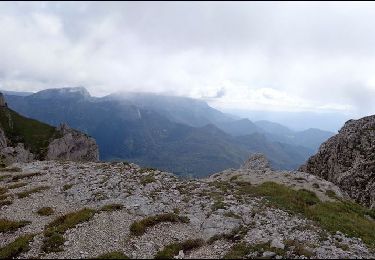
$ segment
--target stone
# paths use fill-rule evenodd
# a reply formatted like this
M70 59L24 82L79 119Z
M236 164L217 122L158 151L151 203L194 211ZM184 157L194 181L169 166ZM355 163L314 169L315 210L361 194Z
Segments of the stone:
M265 257L273 257L277 255L275 252L268 251L264 251L266 252L263 252L262 256Z
M317 154L309 158L306 164L300 167L300 170L323 178L337 185L353 199L363 205L371 208L375 208L375 121L375 115L374 115L355 120L350 120L346 122L337 135L333 136L321 145Z
M61 124L56 130L63 136L54 140L49 144L47 153L46 158L48 160L62 160L85 161L99 161L99 150L95 140L92 138L76 130L72 129L65 124Z
M271 249L272 248L284 249L285 247L285 245L278 239L273 239L271 242L270 247L271 245Z

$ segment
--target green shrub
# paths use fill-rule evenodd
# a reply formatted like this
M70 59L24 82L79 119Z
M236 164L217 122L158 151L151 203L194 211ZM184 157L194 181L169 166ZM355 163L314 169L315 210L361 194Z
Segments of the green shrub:
M38 215L44 216L48 216L53 214L54 212L53 208L49 207L42 207L44 208L40 208L37 212Z
M0 233L3 232L10 232L15 231L20 228L25 226L31 223L32 222L26 221L13 221L5 219L0 219Z
M27 252L30 248L29 244L33 239L35 235L25 235L19 237L14 241L1 248L0 249L0 259L7 259L14 258L18 257L21 253L23 253Z
M142 177L140 181L141 184L144 185L155 182L156 180L154 176L150 174L149 175Z
M205 243L202 239L196 239L194 240L187 240L183 242L170 244L166 246L160 251L156 254L155 259L173 259L175 255L177 255L181 249L185 252L187 252L200 247Z
M143 235L146 231L147 228L157 225L158 223L167 222L177 222L188 223L189 219L186 217L180 216L176 214L172 213L165 213L167 214L162 214L154 216L152 216L142 219L143 220L133 222L131 226L130 227L130 231L132 235L136 235L137 236Z
M44 232L45 238L43 242L42 250L47 253L52 252L57 252L62 250L61 248L64 242L63 234L69 229L74 228L77 224L88 221L94 216L95 210L85 208L81 210L64 215L59 217L45 227L45 231Z

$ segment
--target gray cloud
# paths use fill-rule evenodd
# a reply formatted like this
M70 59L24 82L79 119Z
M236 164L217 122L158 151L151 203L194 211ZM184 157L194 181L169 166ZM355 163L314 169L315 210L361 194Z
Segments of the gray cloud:
M375 4L370 2L296 2L134 2L14 2L1 2L0 10L0 87L9 90L35 91L48 87L57 87L73 85L85 85L94 96L122 90L164 92L200 98L211 97L210 102L216 107L295 111L338 111L363 115L375 112L373 102L375 86Z

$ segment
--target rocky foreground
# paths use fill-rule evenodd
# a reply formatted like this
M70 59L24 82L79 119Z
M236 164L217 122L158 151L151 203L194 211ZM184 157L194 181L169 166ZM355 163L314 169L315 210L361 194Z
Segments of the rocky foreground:
M17 163L0 171L0 258L108 258L112 257L149 258L277 258L374 258L375 225L373 212L347 201L346 195L335 185L318 177L300 172L273 172L262 157L255 157L239 170L229 170L201 180L182 180L171 174L152 169L143 169L134 164L116 163L37 161L29 163Z

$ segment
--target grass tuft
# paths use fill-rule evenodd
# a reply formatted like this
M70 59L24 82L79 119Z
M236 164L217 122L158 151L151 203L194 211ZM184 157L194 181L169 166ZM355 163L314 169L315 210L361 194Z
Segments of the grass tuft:
M31 223L32 222L26 221L13 221L6 219L0 219L0 233L5 232L12 232Z
M8 244L1 248L0 249L0 259L7 259L14 258L18 257L21 253L24 253L30 250L30 246L29 243L33 240L34 236L35 235L28 235L20 236L14 241Z
M24 198L28 197L32 194L40 192L46 190L50 188L49 186L41 186L39 187L33 188L33 189L22 192L16 194L18 198Z
M59 217L45 227L45 231L44 232L45 238L43 241L42 250L47 253L52 252L56 252L61 251L65 240L62 235L69 229L74 228L77 224L88 221L94 216L95 210L86 208L81 210L64 215Z
M109 212L122 210L125 207L121 204L108 204L110 205L106 205L102 207L99 211L105 211Z
M181 249L185 252L187 252L200 247L203 246L204 242L202 239L196 239L194 240L187 240L183 242L177 243L173 243L166 246L160 251L156 254L155 259L172 259L178 254Z
M167 214L162 214L154 216L147 217L139 221L134 221L130 227L130 231L132 235L134 235L138 236L142 235L146 232L147 228L157 225L158 223L167 222L177 223L176 222L188 223L189 221L188 217L180 216L174 213L165 213Z
M45 216L49 216L53 214L54 212L53 208L49 207L42 207L44 208L40 208L37 212L38 215Z

